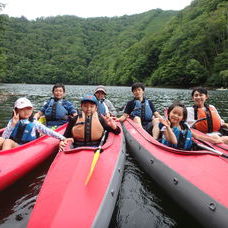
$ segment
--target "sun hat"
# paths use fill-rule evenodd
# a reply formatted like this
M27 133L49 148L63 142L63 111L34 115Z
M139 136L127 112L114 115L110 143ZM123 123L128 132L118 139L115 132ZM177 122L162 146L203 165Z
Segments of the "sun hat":
M97 106L98 104L97 98L93 95L91 94L86 94L81 100L81 103L86 102L86 101L95 103Z
M27 98L23 97L18 99L17 99L14 105L14 108L23 109L21 108L29 107L33 107L32 103Z
M107 93L105 87L102 85L98 85L100 86L97 86L94 93L99 92L97 91L101 91L104 92L105 96Z

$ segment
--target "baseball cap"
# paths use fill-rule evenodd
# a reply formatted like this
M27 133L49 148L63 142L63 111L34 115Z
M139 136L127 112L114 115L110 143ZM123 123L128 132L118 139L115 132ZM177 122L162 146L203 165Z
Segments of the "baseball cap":
M107 93L105 87L102 85L98 85L100 86L96 86L98 87L96 88L94 93L99 92L97 91L101 91L104 92L105 96Z
M23 97L18 99L17 99L14 105L14 108L23 109L21 108L29 107L33 107L32 103L27 98Z
M93 95L92 94L88 94L86 95L81 99L81 103L88 101L91 102L95 103L97 106L98 104L97 98Z

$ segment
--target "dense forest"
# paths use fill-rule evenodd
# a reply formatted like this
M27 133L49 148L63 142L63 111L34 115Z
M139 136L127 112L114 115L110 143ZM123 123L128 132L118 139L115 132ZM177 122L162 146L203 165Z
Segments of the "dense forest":
M191 5L180 11L165 11L157 9L140 14L117 17L81 18L74 16L41 17L30 21L24 17L15 18L0 14L0 82L37 83L51 83L62 82L66 84L95 84L118 85L129 85L133 82L140 81L150 86L164 86L187 87L198 85L216 86L228 86L228 2L224 0L193 0ZM0 11L3 6L0 2Z

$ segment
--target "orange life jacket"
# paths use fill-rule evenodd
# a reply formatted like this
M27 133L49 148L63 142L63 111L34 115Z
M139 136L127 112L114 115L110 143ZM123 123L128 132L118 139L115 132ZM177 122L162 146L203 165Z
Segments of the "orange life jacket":
M220 130L221 126L221 121L219 116L217 113L215 108L207 105L205 106L206 110L202 108L198 108L197 106L193 106L194 110L194 119L197 120L204 119L194 124L194 128L202 132L207 133L218 131Z
M104 129L100 122L97 112L88 118L85 118L85 115L82 111L82 114L78 116L77 120L74 127L72 129L72 134L75 141L86 142L88 142L99 141L103 135Z

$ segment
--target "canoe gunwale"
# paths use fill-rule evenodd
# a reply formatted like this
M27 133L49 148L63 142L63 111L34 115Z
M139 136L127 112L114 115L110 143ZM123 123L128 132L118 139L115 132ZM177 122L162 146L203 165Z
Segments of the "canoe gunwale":
M136 137L131 134L131 130L128 123L133 127L135 126L131 121L127 120L127 123L123 125L126 141L131 152L138 162L140 166L145 172L149 174L154 181L180 206L186 211L198 220L203 226L210 227L227 227L228 221L228 208L223 205L214 199L184 178L180 173L178 173L158 158L151 152L146 149L144 143L139 143ZM151 151L156 149L156 143L151 143ZM166 149L162 144L159 149L163 148ZM171 152L173 150L167 150Z

